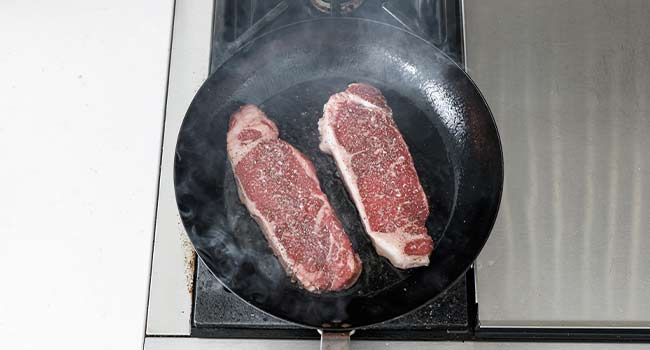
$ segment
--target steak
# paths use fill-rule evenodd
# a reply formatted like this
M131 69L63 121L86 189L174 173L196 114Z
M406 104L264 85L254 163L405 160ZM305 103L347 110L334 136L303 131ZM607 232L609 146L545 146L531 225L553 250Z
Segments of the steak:
M428 265L433 242L425 227L425 223L429 214L428 202L420 182L407 146L392 116L392 111L380 91L375 87L365 84L351 84L345 91L332 95L324 107L324 113L318 124L321 138L320 148L324 152L332 155L337 165L348 191L356 206L364 226L378 254L387 258L395 266L403 269Z
M246 105L232 115L227 136L227 151L236 179L240 199L261 228L270 246L289 276L296 280L306 289L313 292L334 291L344 289L355 283L362 269L362 265L327 198L322 191L312 163L302 153L278 137L278 127L259 109L252 105Z

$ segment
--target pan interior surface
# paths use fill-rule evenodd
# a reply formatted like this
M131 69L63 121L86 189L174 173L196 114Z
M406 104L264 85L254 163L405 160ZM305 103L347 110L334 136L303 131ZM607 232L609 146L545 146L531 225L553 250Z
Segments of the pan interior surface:
M470 79L442 53L419 38L393 27L369 21L339 18L329 18L295 24L279 29L255 40L219 68L202 86L189 108L180 131L175 155L175 190L182 221L199 256L226 287L247 302L274 316L309 327L342 329L355 328L391 319L422 306L454 283L471 264L487 239L498 208L503 176L501 151L497 132L488 107ZM363 272L356 284L344 291L319 294L308 293L289 279L269 247L259 227L239 200L233 173L227 158L225 136L230 115L246 103L256 104L278 125L280 137L311 158L322 186L363 262ZM426 226L435 243L430 266L406 270L396 269L385 259L377 255L364 231L356 210L346 191L332 158L319 150L317 122L330 95L343 90L352 82L369 83L379 88L386 97L414 160L415 167L428 199L431 213Z

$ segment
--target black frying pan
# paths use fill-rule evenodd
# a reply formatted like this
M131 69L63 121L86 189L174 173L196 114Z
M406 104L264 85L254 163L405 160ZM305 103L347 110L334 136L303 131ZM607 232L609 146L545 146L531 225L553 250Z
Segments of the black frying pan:
M417 309L446 290L468 269L487 240L499 206L503 179L503 159L497 130L488 106L475 85L462 70L440 51L420 38L398 28L370 21L345 18L325 18L295 24L278 29L251 42L214 72L201 88L188 109L179 134L175 158L175 190L182 221L199 256L226 287L245 301L276 317L308 327L337 330L352 329L391 319ZM240 202L226 152L226 131L230 115L246 103L258 105L278 125L281 137L303 152L313 161L321 183L363 263L363 271L357 283L345 291L313 295L290 281L269 247L261 231ZM407 270L396 269L385 259L377 255L364 232L355 208L348 196L331 157L318 150L317 122L330 95L343 90L351 82L367 82L381 89L393 110L395 119L410 149L420 180L428 197L431 213L426 225L435 243L429 266Z

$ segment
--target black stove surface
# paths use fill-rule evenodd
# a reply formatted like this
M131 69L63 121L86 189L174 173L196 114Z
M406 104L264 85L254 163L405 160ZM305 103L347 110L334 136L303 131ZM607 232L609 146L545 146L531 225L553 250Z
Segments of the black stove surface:
M318 333L311 329L306 329L268 315L247 304L223 287L219 281L215 278L201 260L198 258L192 330L192 336L205 337L282 338L318 338ZM405 316L360 330L355 333L355 339L447 339L467 333L468 327L468 303L466 280L462 279L445 293L427 305Z
M243 45L253 38L279 27L301 21L324 16L346 16L370 19L397 26L410 31L439 47L458 63L462 63L461 10L457 0L266 0L215 0L215 9L211 56L211 73ZM192 326L192 336L205 337L296 338L318 338L318 333L272 317L250 306L225 289L201 261L197 259ZM473 291L466 279L462 277L457 284L431 303L414 312L396 319L366 328L355 333L356 339L451 339L464 336L470 330L472 307L468 307L468 300L473 300Z

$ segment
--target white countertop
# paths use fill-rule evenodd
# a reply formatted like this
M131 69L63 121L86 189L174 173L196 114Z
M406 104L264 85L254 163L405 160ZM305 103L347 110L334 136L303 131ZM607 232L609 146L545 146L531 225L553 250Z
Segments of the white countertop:
M3 281L0 291L0 349L38 349L57 348L76 349L140 349L143 345L148 280L172 20L173 1L119 0L112 2L69 0L50 2L4 2L0 14L0 133L0 193L3 199L0 210L0 275Z

